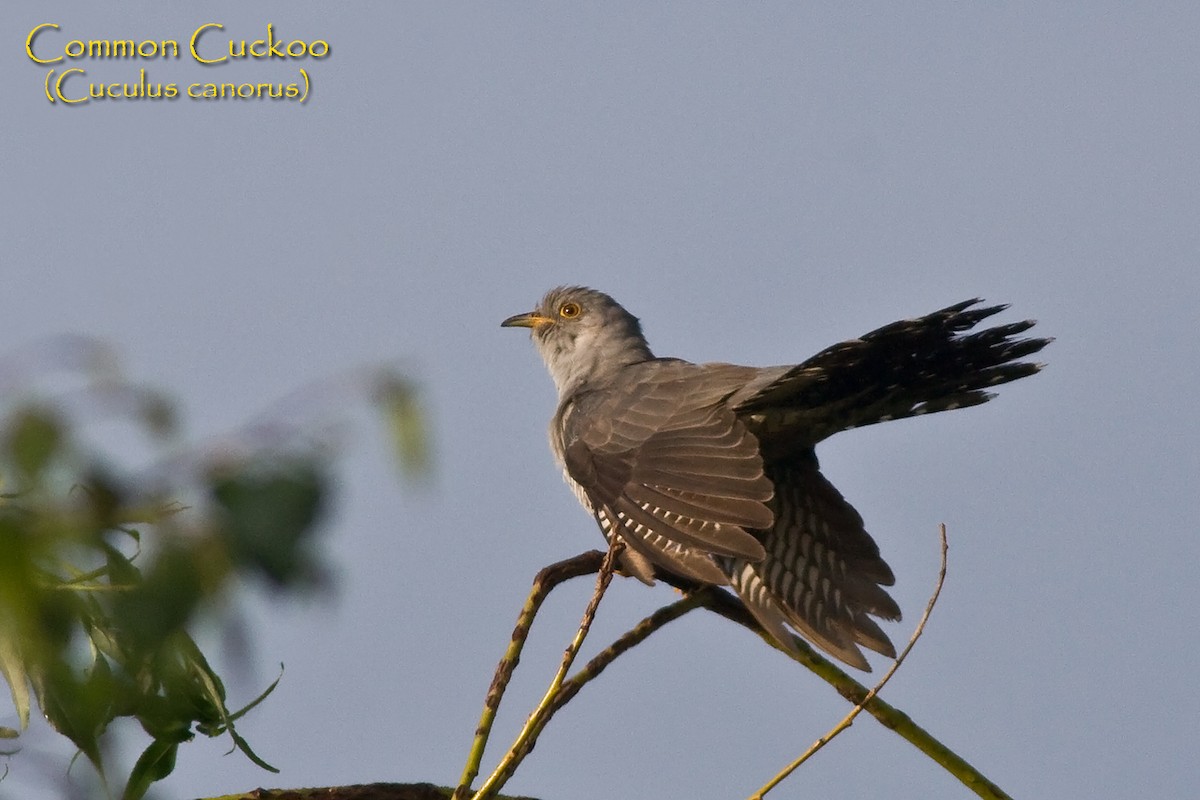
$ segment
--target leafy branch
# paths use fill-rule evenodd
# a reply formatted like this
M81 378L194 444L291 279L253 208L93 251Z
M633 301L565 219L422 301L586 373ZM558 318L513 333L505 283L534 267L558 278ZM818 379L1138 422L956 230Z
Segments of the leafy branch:
M277 591L308 590L322 583L314 539L330 494L329 452L311 432L312 422L292 423L278 414L215 447L184 452L138 474L121 468L114 457L88 445L85 427L96 419L117 418L162 447L176 434L174 406L160 394L126 383L117 372L112 352L92 340L63 337L0 359L0 642L0 673L8 686L19 729L0 728L0 737L18 742L35 704L55 730L70 740L93 766L101 789L111 798L106 741L109 725L120 717L136 720L150 741L118 787L122 800L137 800L173 770L179 745L197 736L229 736L235 748L264 770L275 771L238 732L235 722L274 691L278 678L240 710L230 706L225 685L190 634L197 625L227 616L232 585L251 580ZM419 470L424 452L411 385L393 375L376 370L292 395L290 411L314 416L315 400L343 408L345 393L368 394L387 416L404 465ZM53 392L35 385L56 372Z

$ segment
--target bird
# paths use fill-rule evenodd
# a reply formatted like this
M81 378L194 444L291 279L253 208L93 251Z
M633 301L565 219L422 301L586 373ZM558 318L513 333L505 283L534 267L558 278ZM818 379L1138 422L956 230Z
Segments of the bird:
M533 311L508 317L500 326L527 329L557 388L558 403L549 427L550 447L565 479L610 544L621 541L620 571L650 585L665 574L733 590L765 632L786 651L798 653L794 632L851 667L871 671L861 647L895 659L896 649L876 620L898 621L902 612L886 588L896 579L857 511L821 473L815 446L836 433L881 422L978 405L992 398L990 388L1034 374L1045 365L1024 360L1053 340L1019 337L1036 323L1030 319L975 331L977 324L1008 308L972 298L919 317L898 321L832 346L796 365L756 367L658 357L651 352L638 319L606 293L580 286L561 286L546 293Z

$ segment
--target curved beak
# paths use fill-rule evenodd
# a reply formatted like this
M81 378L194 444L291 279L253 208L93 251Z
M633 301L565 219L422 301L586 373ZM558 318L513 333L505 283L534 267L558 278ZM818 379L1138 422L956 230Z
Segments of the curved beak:
M551 324L553 319L540 314L535 311L515 315L506 319L501 323L501 327L520 327L532 329L538 329L545 325Z

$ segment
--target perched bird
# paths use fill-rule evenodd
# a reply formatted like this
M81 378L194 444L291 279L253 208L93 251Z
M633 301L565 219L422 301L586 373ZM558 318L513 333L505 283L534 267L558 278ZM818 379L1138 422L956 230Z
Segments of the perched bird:
M1035 324L1026 320L972 332L977 323L1006 308L968 300L916 319L899 321L827 349L798 365L759 368L720 363L700 364L652 355L636 318L605 293L582 287L559 287L547 293L534 311L507 318L501 326L527 328L558 389L558 407L549 428L551 447L567 481L610 541L615 534L624 542L621 569L649 584L660 571L733 588L764 629L786 649L796 650L789 627L845 663L864 670L871 669L858 645L894 658L894 646L872 617L899 620L901 611L885 589L895 578L857 512L820 472L814 446L834 433L879 422L980 404L993 397L985 389L1036 373L1042 365L1019 360L1041 350L1050 339L1015 338Z

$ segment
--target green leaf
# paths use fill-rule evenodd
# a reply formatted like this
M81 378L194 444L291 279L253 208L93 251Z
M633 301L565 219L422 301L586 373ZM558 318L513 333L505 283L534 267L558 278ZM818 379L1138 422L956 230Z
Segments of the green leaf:
M412 479L427 473L430 462L429 450L425 424L425 415L418 401L417 393L412 383L398 376L389 375L383 377L376 386L375 401L383 411L392 446L401 468L407 478Z
M28 726L31 704L28 677L24 662L7 630L0 634L0 670L9 686L21 730Z
M57 419L47 409L27 408L16 415L8 425L6 447L17 469L28 478L36 479L63 445L63 431Z
M235 561L258 569L277 585L286 585L312 572L305 544L323 507L324 477L315 463L297 461L284 467L275 466L267 472L253 468L217 478L212 485L213 496L225 511L222 533Z
M35 689L38 695L39 705L47 720L57 731L68 738L91 762L96 770L103 775L103 765L99 742L99 738L110 719L106 699L91 697L86 686L77 682L67 666L61 662L54 665L35 679Z
M282 678L284 669L282 662L280 665L280 676L275 679L260 695L243 707L229 716L231 722L239 719L266 699L275 690Z
M171 400L163 394L151 392L145 392L141 398L140 413L140 420L152 434L160 438L164 438L172 435L176 432L178 425L175 408Z
M26 662L30 652L37 652L37 641L29 632L36 631L37 605L30 537L16 515L6 508L0 516L0 616L0 671L8 685L21 730L28 726L31 704L29 676Z
M122 800L140 800L146 793L152 784L169 776L175 767L178 742L155 739L141 755L132 770L122 796Z
M203 598L204 588L198 570L199 565L192 549L175 542L167 542L162 546L157 558L146 574L135 580L131 589L118 593L112 601L113 615L128 636L124 638L132 649L131 653L149 654L160 649L164 641L188 622ZM120 571L124 569L118 558L110 562Z
M197 649L196 654L198 660L193 661L193 668L207 695L220 712L222 726L234 741L235 745L250 760L261 768L277 774L279 770L263 760L255 753L244 738L236 730L224 702L225 693L223 685ZM275 683L273 684L264 695L273 691Z
M106 570L109 584L118 587L131 587L137 585L141 579L141 573L133 564L131 558L107 542L101 542L100 545L106 560Z

